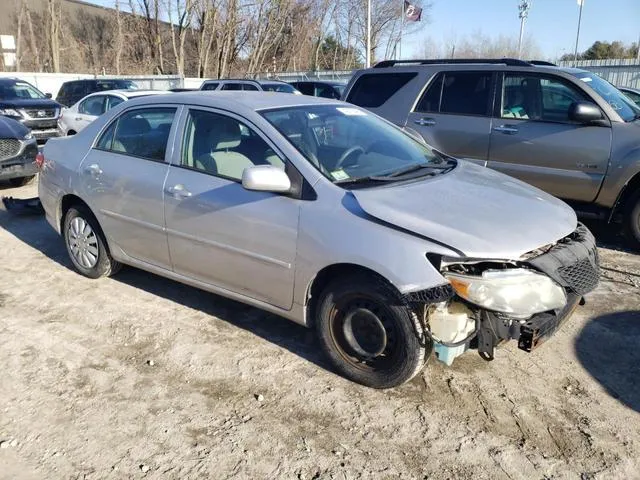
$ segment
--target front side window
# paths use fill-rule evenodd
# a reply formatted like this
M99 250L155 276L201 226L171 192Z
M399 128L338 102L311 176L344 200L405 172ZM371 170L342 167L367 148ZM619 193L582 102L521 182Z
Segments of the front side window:
M264 91L268 91L284 93L295 93L296 89L292 85L284 83L262 83L262 87Z
M241 180L244 169L256 165L273 165L284 169L285 163L253 129L241 122L231 117L213 112L194 109L190 110L184 135L181 162L181 166L191 169L237 181Z
M381 106L395 94L399 90L417 75L417 73L411 72L400 72L396 73L366 74L359 77L351 89L346 100L348 102L366 108L376 108Z
M572 74L588 85L598 93L618 114L626 122L630 122L640 118L640 108L614 86L599 76L593 73L584 71L579 71Z
M243 90L248 91L259 91L258 87L252 84L248 84L248 83L243 85Z
M511 118L564 123L571 122L569 113L572 105L579 102L589 102L589 98L581 91L570 84L558 78L535 75L526 75L517 73L511 74L504 75L502 98L502 118Z
M100 149L158 161L164 161L168 139L176 109L160 107L158 108L138 109L123 113L102 135L95 146Z
M86 99L80 104L78 109L79 113L94 116L100 116L105 111L104 106L105 97L102 95L96 95Z
M202 90L205 91L209 91L216 90L218 87L219 83L209 82L211 83L206 83L202 86Z
M414 177L439 173L452 166L449 161L444 159L430 148L420 143L400 130L381 119L359 108L337 105L315 105L311 106L283 108L261 113L306 159L332 181L343 184L355 182L387 182L407 179L407 175Z
M106 110L109 110L120 104L124 102L124 99L111 95L107 96L107 101Z

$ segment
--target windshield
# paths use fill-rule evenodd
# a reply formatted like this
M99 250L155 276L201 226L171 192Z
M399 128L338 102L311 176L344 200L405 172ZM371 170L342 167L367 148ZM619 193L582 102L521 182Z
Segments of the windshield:
M298 91L294 87L288 84L282 83L261 83L263 90L268 91L286 93L295 93Z
M25 82L15 82L11 83L0 83L0 99L42 99L47 98L43 93L31 85Z
M615 110L625 122L630 122L640 117L640 107L636 106L632 101L614 86L599 76L590 72L577 72L572 74L587 84L597 92Z
M372 114L358 108L345 105L313 105L265 111L261 114L284 135L308 160L328 178L335 183L348 184L362 180L377 181L405 180L409 174L412 178L441 171L444 165L453 166L452 162L445 162L430 148L420 143L387 122Z

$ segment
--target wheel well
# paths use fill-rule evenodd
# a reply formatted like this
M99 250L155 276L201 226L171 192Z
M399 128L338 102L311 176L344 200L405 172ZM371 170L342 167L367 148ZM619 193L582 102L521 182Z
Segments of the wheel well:
M628 206L628 202L633 199L636 194L640 193L640 173L637 173L626 185L623 190L615 206L613 214L625 213Z
M389 283L386 278L373 270L356 264L345 263L341 263L328 266L319 271L308 287L305 299L306 311L306 322L308 326L312 326L315 321L315 311L317 307L317 302L321 293L330 282L337 278L361 274L373 276Z
M79 197L75 195L71 194L66 194L62 199L61 205L60 226L61 232L64 227L64 219L67 212L72 206L77 205L81 205L91 211L88 205Z

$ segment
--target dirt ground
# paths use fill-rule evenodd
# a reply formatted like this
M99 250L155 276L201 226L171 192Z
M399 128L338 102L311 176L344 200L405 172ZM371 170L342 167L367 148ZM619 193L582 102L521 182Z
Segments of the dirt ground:
M434 361L412 382L394 390L378 391L353 384L331 372L310 331L287 321L237 303L130 268L111 279L89 280L73 272L62 242L41 217L17 217L0 209L0 479L192 478L321 479L393 478L468 479L571 479L640 478L640 256L621 250L616 238L601 240L618 246L601 249L603 276L600 286L555 337L529 355L512 344L500 349L490 364L471 351L448 368ZM0 195L27 197L36 194L35 184L15 190L0 184Z

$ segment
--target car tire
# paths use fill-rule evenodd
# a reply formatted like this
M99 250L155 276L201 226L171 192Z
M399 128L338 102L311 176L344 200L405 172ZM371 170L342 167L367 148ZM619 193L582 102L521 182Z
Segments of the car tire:
M9 183L14 187L16 188L24 186L30 183L35 177L35 175L30 175L30 176L14 178L9 179Z
M633 247L640 250L640 191L634 195L629 203L628 212L626 216L626 230Z
M397 290L389 283L372 275L358 275L341 278L330 283L320 295L316 311L315 326L320 343L337 371L348 379L369 387L381 389L395 387L410 380L423 368L432 350L432 343L427 339L415 313L408 307Z
M76 270L81 274L89 278L95 279L115 274L121 268L121 264L113 259L110 253L103 233L95 217L86 207L78 205L70 208L66 213L63 224L63 235L68 254Z

